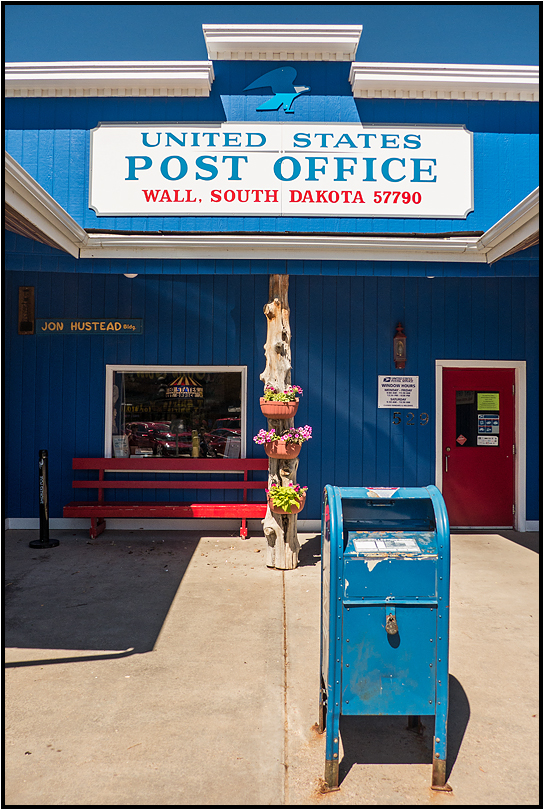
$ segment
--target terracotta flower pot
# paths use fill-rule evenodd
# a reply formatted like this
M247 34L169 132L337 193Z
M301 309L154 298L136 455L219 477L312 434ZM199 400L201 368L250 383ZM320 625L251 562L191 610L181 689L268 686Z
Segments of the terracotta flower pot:
M285 402L267 401L261 396L260 401L261 410L264 416L271 419L281 419L286 420L294 417L298 409L299 399L297 398L292 402Z
M289 459L297 457L300 453L301 445L295 442L287 442L279 440L267 443L265 441L264 448L266 453L269 458L281 459L285 458Z
M267 497L269 507L272 512L285 515L292 514L296 514L301 511L304 507L306 498L306 492L302 492L300 496L300 506L292 505L290 511L286 511L274 505L269 494Z

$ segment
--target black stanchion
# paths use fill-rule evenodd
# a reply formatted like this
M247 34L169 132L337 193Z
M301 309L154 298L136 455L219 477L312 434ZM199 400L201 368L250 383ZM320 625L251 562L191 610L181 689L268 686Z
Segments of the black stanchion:
M39 506L40 528L40 539L32 541L28 544L31 548L42 549L55 547L59 545L59 540L49 538L49 515L48 492L48 454L47 450L39 450Z

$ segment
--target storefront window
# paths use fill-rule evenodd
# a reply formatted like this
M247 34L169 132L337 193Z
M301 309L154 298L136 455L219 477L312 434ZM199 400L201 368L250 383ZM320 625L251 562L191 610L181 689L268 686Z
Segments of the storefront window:
M245 415L246 367L205 367L107 366L106 436L105 457L159 457L234 458L245 457Z

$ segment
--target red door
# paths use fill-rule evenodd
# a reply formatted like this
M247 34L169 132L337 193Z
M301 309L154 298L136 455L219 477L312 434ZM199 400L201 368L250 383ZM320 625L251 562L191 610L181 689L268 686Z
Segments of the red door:
M462 368L443 368L443 415L442 436L443 494L448 511L450 525L473 527L512 527L514 520L514 369Z

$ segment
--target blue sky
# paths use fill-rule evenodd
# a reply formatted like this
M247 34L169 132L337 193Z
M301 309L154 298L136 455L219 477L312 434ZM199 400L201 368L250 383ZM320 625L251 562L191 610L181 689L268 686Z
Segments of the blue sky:
M459 63L529 65L539 64L540 3L381 3L152 3L98 3L23 4L5 3L5 61L178 60L199 60L208 58L201 27L205 23L363 24L363 30L356 59L360 61Z

